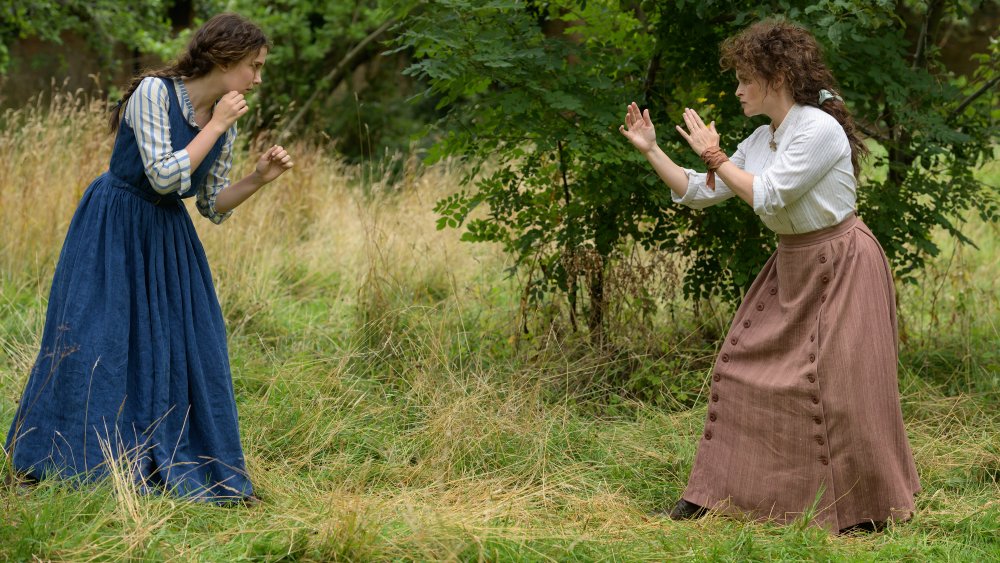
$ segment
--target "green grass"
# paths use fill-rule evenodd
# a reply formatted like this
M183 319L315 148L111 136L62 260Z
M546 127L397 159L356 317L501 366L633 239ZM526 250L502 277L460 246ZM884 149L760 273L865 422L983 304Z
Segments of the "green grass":
M804 523L780 526L713 517L681 524L648 513L670 506L684 487L704 418L707 374L716 342L702 337L699 327L720 323L676 297L650 325L623 335L618 355L595 354L570 335L520 333L516 280L505 278L506 259L491 248L458 243L458 232L433 230L432 201L455 187L457 174L445 168L410 171L395 185L352 189L360 173L333 160L318 149L298 146L295 172L218 228L198 220L227 320L242 436L251 476L264 502L254 507L224 508L167 496L136 496L125 479L84 486L49 480L30 490L0 486L0 560L271 561L459 560L464 561L842 561L1000 561L1000 457L998 226L970 219L967 229L981 249L961 248L941 237L942 254L930 262L919 283L899 289L903 335L900 378L904 414L923 488L913 520L876 535L833 536ZM36 225L31 241L6 228L0 246L8 249L0 279L0 423L8 423L35 354L58 237ZM0 190L26 191L36 165L28 161ZM638 378L645 388L660 385L653 401L639 402L620 385ZM62 219L50 228L65 231L74 202L59 203ZM1000 175L995 164L982 172L993 183ZM0 455L0 474L10 470ZM25 215L15 210L4 221Z

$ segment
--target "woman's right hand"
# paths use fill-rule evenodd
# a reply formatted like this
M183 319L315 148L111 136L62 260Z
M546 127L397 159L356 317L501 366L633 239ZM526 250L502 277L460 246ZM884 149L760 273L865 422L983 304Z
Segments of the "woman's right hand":
M238 119L248 111L248 106L244 96L236 91L231 91L220 98L214 108L211 121L221 128L222 133L229 130Z
M645 154L652 150L656 145L655 129L650 119L648 109L641 111L636 103L633 102L627 106L627 111L625 119L625 124L619 127L620 132L640 151Z

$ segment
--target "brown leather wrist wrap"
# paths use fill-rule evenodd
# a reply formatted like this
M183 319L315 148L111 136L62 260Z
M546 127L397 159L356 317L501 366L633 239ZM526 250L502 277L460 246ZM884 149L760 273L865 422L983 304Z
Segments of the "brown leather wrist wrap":
M699 157L706 163L708 170L706 180L706 184L713 192L715 188L715 171L723 164L729 160L727 156L719 146L713 146L704 150Z

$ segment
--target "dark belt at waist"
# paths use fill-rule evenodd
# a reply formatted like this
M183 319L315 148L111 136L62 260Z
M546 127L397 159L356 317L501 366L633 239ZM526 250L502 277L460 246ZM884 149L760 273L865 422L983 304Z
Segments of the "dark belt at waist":
M126 191L159 207L167 207L176 206L181 202L175 193L165 194L158 194L150 189L133 185L110 172L104 173L112 186Z

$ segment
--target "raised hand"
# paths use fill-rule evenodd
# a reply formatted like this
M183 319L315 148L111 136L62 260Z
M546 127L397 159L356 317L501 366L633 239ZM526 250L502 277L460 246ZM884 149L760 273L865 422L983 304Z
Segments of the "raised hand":
M231 91L219 99L213 110L211 121L217 124L223 132L228 130L236 121L248 111L248 105L243 95L236 91Z
M701 155L708 147L719 146L720 136L716 131L714 121L712 121L707 127L702 119L694 109L686 108L683 115L683 119L687 127L687 131L680 126L676 126L677 130L697 154Z
M264 183L271 182L279 176L285 171L293 168L293 162L287 151L282 146L274 145L269 149L258 159L255 170L256 173Z
M625 125L619 126L619 130L640 152L647 153L653 149L656 145L655 129L650 118L648 109L641 111L636 103L633 102L627 106L627 110L625 118Z

